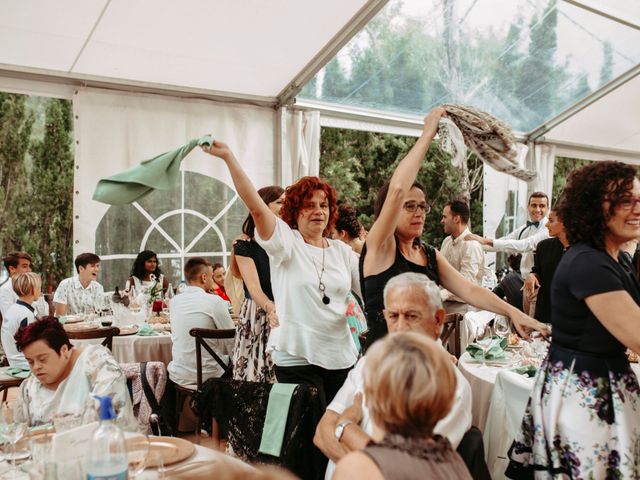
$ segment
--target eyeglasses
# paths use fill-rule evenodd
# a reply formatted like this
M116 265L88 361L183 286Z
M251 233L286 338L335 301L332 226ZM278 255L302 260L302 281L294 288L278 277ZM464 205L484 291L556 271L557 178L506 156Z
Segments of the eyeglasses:
M431 206L428 203L424 202L419 203L414 201L408 201L403 204L403 209L410 213L415 213L417 209L422 210L425 214L429 214L431 210Z
M616 202L616 207L622 210L630 210L635 209L636 205L640 204L640 197L624 197Z

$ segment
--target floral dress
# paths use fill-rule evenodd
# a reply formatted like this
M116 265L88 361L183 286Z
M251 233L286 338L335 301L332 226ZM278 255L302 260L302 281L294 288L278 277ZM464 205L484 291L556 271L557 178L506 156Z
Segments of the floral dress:
M625 290L640 304L640 288L630 266L621 259L617 262L605 253L582 244L577 244L569 249L561 261L553 279L551 295L553 338L549 352L538 373L519 432L509 451L510 463L505 474L510 478L614 479L640 478L640 387L625 355L625 348L588 309L584 299L598 293Z

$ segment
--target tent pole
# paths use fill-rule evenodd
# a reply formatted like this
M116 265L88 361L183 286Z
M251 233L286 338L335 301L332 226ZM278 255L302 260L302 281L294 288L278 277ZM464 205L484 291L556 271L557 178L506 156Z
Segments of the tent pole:
M526 141L534 142L551 130L562 123L611 92L628 82L640 74L640 63L623 74L606 84L602 87L589 95L570 106L562 112L531 131L526 137Z
M640 30L640 19L632 17L623 18L620 13L610 11L602 7L603 2L599 2L597 7L592 4L592 2L583 0L562 0L566 3L570 4L594 14L595 14L634 29Z

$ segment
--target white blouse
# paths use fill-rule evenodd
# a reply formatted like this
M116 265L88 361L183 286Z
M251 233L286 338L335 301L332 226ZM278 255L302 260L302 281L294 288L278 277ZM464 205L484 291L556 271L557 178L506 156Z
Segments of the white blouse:
M292 230L282 219L277 219L275 230L269 240L262 240L256 232L256 241L269 254L271 279L279 326L271 330L268 343L269 351L284 352L290 356L302 358L309 363L328 369L341 369L353 366L356 361L358 353L350 333L345 314L348 306L347 296L352 289L360 296L360 290L357 258L352 249L343 242L327 239L329 247L324 249L307 244L297 230ZM319 275L325 287L325 294L331 302L325 306L319 287ZM279 365L279 355L275 354L274 362ZM322 272L324 254L324 274Z
M58 385L56 390L47 389L34 375L29 377L21 384L19 398L24 410L29 416L30 425L46 424L52 422L52 415L56 413L83 414L88 401L91 395L110 396L118 412L118 423L121 428L129 430L136 430L137 426L124 373L107 348L101 345L86 345L79 355L68 377Z

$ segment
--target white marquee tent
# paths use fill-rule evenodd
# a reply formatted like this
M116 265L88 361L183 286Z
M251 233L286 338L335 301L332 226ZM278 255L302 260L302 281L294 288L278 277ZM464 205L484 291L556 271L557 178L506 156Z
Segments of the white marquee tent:
M527 50L536 29L554 13L558 29L558 50L564 52L568 79L564 86L574 86L579 77L592 87L583 97L574 97L545 116L532 112L538 123L513 122L521 140L531 147L528 161L540 174L538 181L528 187L549 189L556 154L592 159L612 158L637 163L640 151L640 0L516 0L505 2L490 0L242 0L185 1L61 0L53 3L30 0L0 0L0 91L67 98L73 100L76 168L74 215L74 252L96 250L96 231L105 220L107 207L90 200L95 181L207 132L230 144L259 186L274 183L287 184L301 175L318 172L320 124L406 134L418 134L422 115L435 104L454 101L473 103L504 119L509 107L504 99L482 93L491 90L481 78L473 87L462 85L440 97L430 97L413 111L367 100L367 88L377 73L355 85L344 98L330 98L308 86L322 83L324 66L336 56L344 64L345 52L363 47L363 28L380 16L402 31L406 17L422 23L425 39L453 35L461 45L478 43L481 29L494 35L512 25L523 25L522 14L529 12L541 21L530 25L513 49ZM219 214L201 215L204 226L194 240L185 239L185 211L198 216L197 208L188 207L189 180L183 178L181 203L163 217L138 204L137 209L150 225L144 236L146 242L155 228L171 252L161 256L176 258L204 252L226 254L228 237L219 227ZM184 163L184 170L214 177L231 186L226 169L201 152L193 152ZM604 79L588 68L578 74L579 67L601 59L600 47L606 43L610 53L610 78ZM526 190L527 186L501 175L486 179L485 188ZM161 225L178 211L183 225L177 239ZM197 244L207 229L215 233L220 245L199 248ZM143 243L125 253L114 252L109 259L130 258ZM236 199L231 193L220 214L232 211ZM503 200L496 194L499 204L486 206L502 215ZM493 229L500 217L485 220L485 231ZM489 61L500 61L511 47Z

